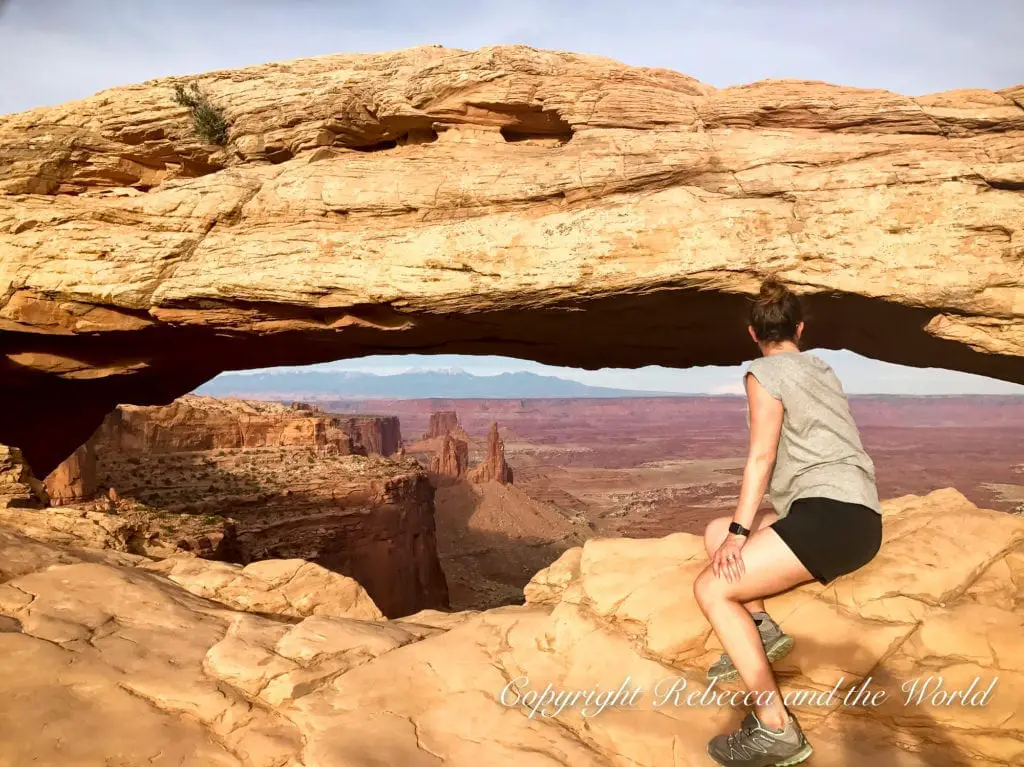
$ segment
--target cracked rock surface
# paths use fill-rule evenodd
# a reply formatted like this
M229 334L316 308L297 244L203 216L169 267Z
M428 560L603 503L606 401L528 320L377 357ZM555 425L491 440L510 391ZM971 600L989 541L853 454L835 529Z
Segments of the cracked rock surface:
M301 581L306 564L259 562L273 571L258 573L197 559L182 560L188 572L123 553L42 543L0 526L0 764L266 765L295 767L489 765L632 767L705 764L707 739L737 724L742 712L729 706L686 704L686 694L704 692L703 671L720 650L692 598L691 581L704 562L699 538L684 533L646 540L590 540L534 576L524 605L452 614L431 610L387 621L359 599L324 610L267 595ZM1024 739L1024 667L1018 652L1024 591L1024 518L976 508L954 489L885 501L885 541L876 561L828 586L809 585L768 601L768 609L796 640L795 649L776 666L783 692L820 693L823 697L793 704L823 766L867 763L914 767L1020 764ZM966 689L978 677L979 693L998 680L984 705L905 704L903 684L940 675L947 690ZM596 699L533 711L525 693L615 691L625 682L640 694L598 712ZM870 677L870 689L889 693L877 706L843 704L843 693ZM322 604L345 587L323 581L300 590ZM666 690L686 684L685 693L673 700Z

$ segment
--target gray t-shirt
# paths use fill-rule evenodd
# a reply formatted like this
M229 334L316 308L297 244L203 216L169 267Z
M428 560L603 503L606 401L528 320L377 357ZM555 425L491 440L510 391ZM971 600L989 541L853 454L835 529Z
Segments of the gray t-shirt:
M771 395L783 403L784 415L777 456L769 487L769 496L778 516L785 517L793 500L800 498L817 496L866 505L881 514L875 479L874 464L863 448L842 386L832 368L818 357L807 352L784 352L758 358L750 362L744 374L751 373Z

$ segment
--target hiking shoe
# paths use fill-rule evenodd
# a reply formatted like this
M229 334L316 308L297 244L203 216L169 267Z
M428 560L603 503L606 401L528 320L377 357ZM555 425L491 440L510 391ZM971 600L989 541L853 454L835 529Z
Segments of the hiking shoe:
M710 741L707 748L708 755L723 767L787 767L801 763L810 757L813 751L795 718L790 715L790 720L781 731L772 730L762 723L753 711L744 718L739 730L730 734L717 736Z
M751 616L762 620L758 627L764 650L770 663L777 661L789 653L793 646L794 642L793 638L783 632L776 622L766 613L761 612ZM716 680L723 682L733 681L739 679L739 674L729 656L723 652L718 660L709 668L707 676L709 681Z

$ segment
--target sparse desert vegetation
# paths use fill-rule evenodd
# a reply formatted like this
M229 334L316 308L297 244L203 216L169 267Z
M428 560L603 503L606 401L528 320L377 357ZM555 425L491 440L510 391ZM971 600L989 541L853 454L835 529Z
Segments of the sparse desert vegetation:
M176 103L189 109L192 117L194 129L198 135L208 142L219 145L226 143L228 128L228 123L221 109L211 103L209 97L196 82L192 82L187 85L181 83L175 84L174 97Z

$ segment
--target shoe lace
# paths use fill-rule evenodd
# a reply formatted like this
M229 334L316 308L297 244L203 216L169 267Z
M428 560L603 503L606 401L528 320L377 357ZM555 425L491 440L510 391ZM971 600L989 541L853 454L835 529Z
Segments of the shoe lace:
M752 752L767 753L766 744L763 737L761 741L754 737L755 733L760 732L767 736L767 734L757 722L744 722L739 730L727 736L727 743L734 757L747 758Z
M746 747L745 741L758 729L757 723L744 723L739 730L730 734L727 739L728 745L732 748Z

